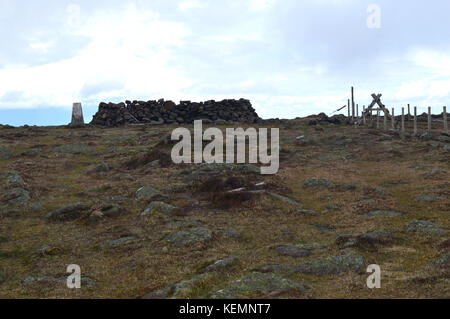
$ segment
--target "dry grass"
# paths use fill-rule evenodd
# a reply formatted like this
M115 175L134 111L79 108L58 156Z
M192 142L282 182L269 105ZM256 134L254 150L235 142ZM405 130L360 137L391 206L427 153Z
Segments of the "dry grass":
M31 202L40 202L44 208L40 213L26 207L18 215L0 218L0 273L0 297L13 298L136 298L153 290L196 276L208 264L224 257L238 256L238 265L225 272L208 277L190 292L186 297L203 298L245 274L267 264L288 264L342 254L334 241L339 234L355 234L384 228L395 233L397 240L394 245L378 249L357 248L354 252L363 256L366 264L379 263L383 272L382 289L370 290L365 285L367 275L350 273L337 276L316 276L288 273L282 276L304 283L309 289L307 296L283 294L275 298L450 298L448 275L430 268L429 264L443 254L443 247L448 247L448 235L434 236L406 232L403 227L413 219L427 220L449 229L449 155L441 149L430 147L426 142L415 139L403 141L385 132L336 126L323 126L324 132L295 121L279 128L282 150L280 170L276 176L223 176L207 179L199 184L186 180L180 173L186 166L167 165L167 152L154 149L160 138L173 128L132 127L111 129L89 128L74 130L62 128L30 128L0 129L1 144L12 150L17 156L0 162L0 171L15 170L21 174L31 195ZM93 222L86 219L64 222L50 222L42 217L48 212L68 204L81 201L92 207L115 201L129 212L125 215ZM199 221L214 232L210 241L185 247L172 246L163 239L177 228L168 223L174 221ZM149 203L135 200L135 191L145 185L150 185L169 195L167 201L179 207L179 213L171 217L156 213L143 218L139 215ZM28 276L64 277L68 264L81 265L83 275L95 280L96 286L71 291L63 284L22 282ZM295 213L297 208L264 194L226 193L230 189L248 186L264 180L266 190L291 197L301 204L301 208L318 211L318 216L306 216ZM272 248L283 244L317 245L326 247L301 260L278 255ZM352 191L341 187L306 189L302 187L306 178L326 178L337 184L354 184L358 187ZM55 146L81 142L92 147L92 152L74 155L54 153ZM405 212L405 216L390 218L369 218L363 214L373 209L389 209ZM124 247L106 249L100 246L106 241L132 235L140 240ZM318 137L317 143L300 147L296 142L295 136L312 134ZM111 171L90 175L85 173L105 161L112 167ZM424 203L413 200L420 195L434 195L443 198L438 202ZM29 148L42 149L38 156L18 156ZM227 238L223 232L232 229L240 233L239 238ZM145 164L161 159L162 167L149 167ZM348 144L335 146L336 139L352 139ZM46 246L51 248L48 254L38 254L38 250ZM391 188L381 187L385 183L403 183ZM373 199L375 203L362 205L359 201ZM440 174L430 176L430 171L440 169ZM331 205L339 206L338 210L327 209ZM317 226L332 226L329 231ZM251 294L247 297L268 297Z

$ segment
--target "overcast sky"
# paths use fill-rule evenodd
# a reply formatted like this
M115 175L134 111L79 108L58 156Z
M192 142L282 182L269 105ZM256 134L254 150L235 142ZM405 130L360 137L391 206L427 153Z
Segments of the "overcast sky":
M330 113L345 103L354 84L357 102L361 105L370 103L370 93L382 93L384 104L398 108L409 103L419 106L422 113L429 104L438 113L450 100L450 0L419 1L415 0L314 0L183 0L109 1L0 0L0 124L64 124L69 121L72 102L82 101L85 112L85 120L89 122L101 101L119 102L128 99L146 100L162 98L176 100L201 100L245 97L250 99L261 118L290 118L323 112Z

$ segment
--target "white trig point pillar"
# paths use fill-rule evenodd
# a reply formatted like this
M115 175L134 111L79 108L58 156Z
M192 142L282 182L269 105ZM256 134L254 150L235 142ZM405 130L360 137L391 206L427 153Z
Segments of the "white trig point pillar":
M82 107L81 103L73 103L72 120L70 126L76 127L79 126L83 126L84 124L84 120L83 116Z

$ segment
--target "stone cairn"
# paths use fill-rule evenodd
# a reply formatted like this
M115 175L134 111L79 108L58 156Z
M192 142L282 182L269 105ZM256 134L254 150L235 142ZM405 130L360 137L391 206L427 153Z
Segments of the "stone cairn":
M232 99L217 101L212 100L204 102L181 101L178 105L171 101L162 100L140 101L127 101L118 104L101 102L98 111L94 116L91 124L111 127L132 124L148 124L152 125L173 124L191 124L196 120L203 120L204 123L226 124L241 123L258 123L262 121L256 113L249 100L243 99L236 100Z

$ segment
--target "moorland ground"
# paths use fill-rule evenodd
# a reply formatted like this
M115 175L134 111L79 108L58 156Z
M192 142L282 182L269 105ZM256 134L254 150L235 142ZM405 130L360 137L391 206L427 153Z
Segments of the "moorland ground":
M170 160L171 143L167 136L176 126L133 126L117 128L88 127L77 129L62 127L0 127L0 298L136 298L140 297L159 298L259 297L264 298L450 298L449 286L450 137L444 134L426 135L421 138L404 136L389 131L330 124L310 126L307 121L293 120L261 127L280 127L280 171L274 176L260 176L252 165L176 165ZM71 290L66 287L66 266L78 264L82 271L82 288ZM382 272L382 288L368 289L366 267L378 263Z

